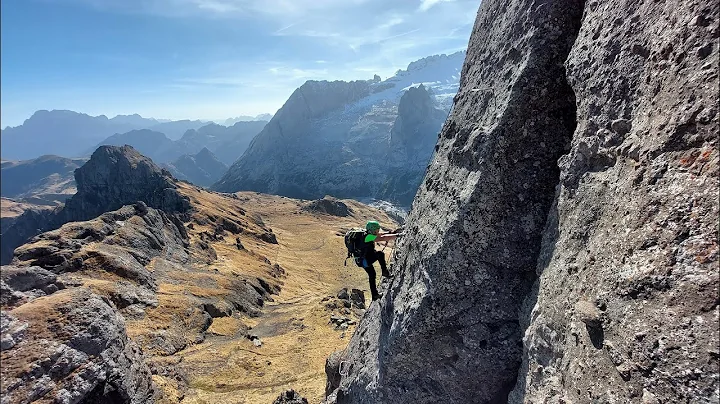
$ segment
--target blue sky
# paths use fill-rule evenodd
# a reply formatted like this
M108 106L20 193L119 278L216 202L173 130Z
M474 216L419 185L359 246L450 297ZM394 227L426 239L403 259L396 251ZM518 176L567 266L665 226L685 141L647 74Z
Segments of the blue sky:
M69 109L94 115L140 114L147 117L174 119L217 119L276 111L298 85L310 79L343 80L368 79L377 73L384 79L412 61L429 55L465 50L480 1L471 0L1 0L1 48L1 127L19 125L37 109Z

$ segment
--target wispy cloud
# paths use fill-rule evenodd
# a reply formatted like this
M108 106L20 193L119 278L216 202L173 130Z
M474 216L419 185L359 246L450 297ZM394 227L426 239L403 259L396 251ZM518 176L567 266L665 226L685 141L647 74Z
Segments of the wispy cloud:
M285 31L291 28L299 23L300 22L294 22L281 28L274 32L274 35L280 35Z
M419 10L422 11L426 11L428 10L435 5L442 2L446 2L455 1L453 0L421 0L421 5L420 3Z
M16 93L28 97L27 109L68 108L108 114L137 112L158 117L190 117L214 111L206 116L217 117L229 110L228 116L276 111L295 89L309 79L344 80L370 79L374 73L386 78L416 59L439 53L448 53L466 48L480 0L406 0L389 2L385 0L22 0L56 5L72 3L84 5L86 10L100 11L110 22L125 19L131 22L139 15L160 34L150 40L128 44L126 38L113 33L101 48L87 48L87 61L99 65L91 70L107 75L109 65L115 73L127 75L127 81L122 81L114 75L108 88L90 85L83 77L76 82L63 82L61 91L49 94L52 85L36 78L38 90L33 94L24 89ZM178 30L188 35L182 39L177 38ZM94 111L103 105L112 110ZM10 97L4 87L3 97ZM136 48L151 44L141 51ZM38 74L34 77L53 76Z
M339 10L377 0L345 0L341 1L331 0L60 0L62 1L86 4L102 10L150 13L175 17L183 17L187 16L200 17L197 12L205 12L211 15L237 16L242 15L258 15L293 18L303 15L308 15L319 12Z

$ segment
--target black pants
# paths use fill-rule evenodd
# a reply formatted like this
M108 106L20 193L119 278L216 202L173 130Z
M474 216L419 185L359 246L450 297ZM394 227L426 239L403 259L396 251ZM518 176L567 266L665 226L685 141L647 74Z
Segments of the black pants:
M373 251L366 254L363 262L364 266L363 267L368 274L371 294L373 300L377 300L379 296L376 285L376 273L373 264L376 260L380 265L383 277L390 277L387 267L384 253L379 251Z

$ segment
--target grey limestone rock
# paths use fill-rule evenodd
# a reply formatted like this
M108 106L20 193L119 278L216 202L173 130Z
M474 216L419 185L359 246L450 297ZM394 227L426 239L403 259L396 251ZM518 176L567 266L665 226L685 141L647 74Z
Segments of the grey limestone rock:
M146 205L164 211L169 214L184 213L190 209L189 201L177 191L175 183L170 173L159 168L149 159L143 156L131 147L102 146L94 152L89 161L74 171L78 192L63 205L53 210L39 211L27 211L15 220L2 234L1 260L4 265L12 260L13 250L37 234L58 228L67 222L89 220L109 211L118 209L125 205L141 201Z
M523 365L510 402L535 402L541 400L576 402L678 402L711 403L720 401L720 359L718 355L718 220L718 29L720 10L717 4L687 0L630 2L616 1L587 1L581 29L566 64L567 76L578 99L577 124L570 153L561 160L563 182L557 191L555 207L549 219L536 271L540 277L522 311L525 331ZM598 137L610 134L612 142L599 142ZM711 53L699 51L709 45Z
M719 402L720 396L718 238L718 46L720 11L716 4L691 0L655 1L515 1L484 0L480 8L462 73L461 87L407 221L406 236L395 251L395 277L380 300L371 304L344 354L348 374L338 377L336 367L328 367L328 381L337 388L328 393L328 402L347 403L510 403Z
M107 301L83 288L72 288L30 301L2 314L3 348L2 355L3 363L0 392L3 402L32 402L38 400L60 403L99 402L118 402L138 404L154 402L154 391L149 370L139 349L126 335L124 320ZM6 336L14 341L10 344L5 343Z
M413 205L395 256L394 277L380 302L371 304L347 348L349 375L343 378L337 393L337 403L435 403L498 402L505 399L515 382L522 357L522 328L517 314L532 285L544 224L552 203L559 174L556 161L568 149L574 125L574 96L564 77L564 62L579 28L582 2L545 2L540 13L533 2L484 1L481 7L467 54L455 106L442 131L435 154Z

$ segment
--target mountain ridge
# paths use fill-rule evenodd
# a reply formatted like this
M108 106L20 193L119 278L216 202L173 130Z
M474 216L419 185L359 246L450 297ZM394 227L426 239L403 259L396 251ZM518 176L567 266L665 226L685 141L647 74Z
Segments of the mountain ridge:
M23 160L33 159L41 155L52 154L70 158L82 157L85 151L102 140L117 133L123 133L139 129L149 129L163 132L170 137L180 137L187 129L201 127L205 122L185 120L164 122L151 118L144 118L139 115L119 115L110 119L106 115L92 116L84 113L67 110L38 110L20 125L12 127L7 127L0 132L2 159Z
M2 143L2 160L28 160L49 154L72 158L78 158L90 155L98 145L108 138L136 130L149 130L162 133L173 141L178 141L188 130L196 130L214 123L210 121L200 120L172 120L145 118L138 114L120 115L110 118L105 115L93 116L85 113L68 110L38 110L18 126L8 126L0 132L0 139ZM260 114L252 121L241 121L225 126L232 127L237 124L253 127L269 114ZM237 156L225 164L233 163ZM230 156L221 156L226 161ZM187 151L195 153L201 149Z
M85 163L88 159L70 159L53 155L45 155L32 160L14 161L3 161L1 169L2 180L1 191L2 197L16 199L22 202L51 204L62 202L75 193L74 171Z
M168 169L173 176L178 179L190 182L196 185L206 187L211 185L219 179L227 171L228 166L222 162L206 147L193 155L184 154L174 161L162 166Z
M319 198L327 194L343 198L367 198L390 199L408 206L417 188L423 170L434 144L426 143L425 161L419 162L395 158L392 167L387 162L391 149L391 131L398 115L398 106L403 96L410 88L423 86L437 110L448 108L457 89L460 67L465 52L458 52L450 55L437 55L411 63L408 68L385 80L376 77L370 80L346 81L308 81L296 89L263 130L255 138L243 156L232 164L227 174L212 187L223 192L248 190L309 199ZM443 113L433 114L433 124L424 127L422 137L437 135L447 110Z

